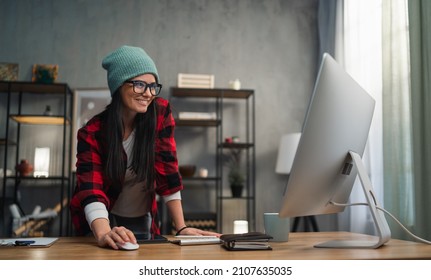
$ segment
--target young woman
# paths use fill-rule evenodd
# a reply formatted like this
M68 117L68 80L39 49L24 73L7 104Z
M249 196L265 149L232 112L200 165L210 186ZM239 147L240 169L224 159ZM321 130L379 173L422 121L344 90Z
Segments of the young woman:
M153 61L141 47L122 46L103 59L102 66L107 72L108 85L112 96L112 101L103 112L95 116L83 127L78 131L77 162L77 183L70 205L73 224L78 235L93 233L99 246L119 249L117 243L122 244L126 242L136 243L135 233L151 235L160 233L158 225L156 193L165 201L177 232L186 235L219 235L215 233L185 226L180 192L183 188L181 177L178 171L178 161L176 155L176 144L174 138L174 122L168 101L157 96L162 88L156 67Z

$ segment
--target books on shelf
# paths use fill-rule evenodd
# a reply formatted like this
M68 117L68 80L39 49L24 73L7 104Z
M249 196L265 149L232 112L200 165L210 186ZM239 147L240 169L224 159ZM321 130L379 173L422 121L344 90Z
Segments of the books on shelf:
M178 115L179 119L182 120L215 120L216 118L217 117L215 112L179 112Z
M250 233L236 234L225 234L220 236L220 239L224 248L228 250L272 250L272 248L269 244L269 240L273 237L260 232L248 232Z

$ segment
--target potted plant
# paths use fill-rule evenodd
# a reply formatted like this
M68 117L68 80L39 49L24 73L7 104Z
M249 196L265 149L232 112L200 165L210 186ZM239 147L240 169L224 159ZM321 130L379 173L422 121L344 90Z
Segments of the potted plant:
M229 170L228 175L228 179L233 197L241 197L242 193L244 187L245 177L244 173L241 168L241 150L239 149L232 149L230 155L228 159L228 164Z
M228 178L233 198L234 197L241 197L244 186L245 179L244 175L240 169L238 168L233 168L229 170Z

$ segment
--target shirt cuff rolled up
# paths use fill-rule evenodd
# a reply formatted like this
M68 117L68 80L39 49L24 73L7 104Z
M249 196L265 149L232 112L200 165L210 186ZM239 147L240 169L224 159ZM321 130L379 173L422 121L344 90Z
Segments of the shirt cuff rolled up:
M181 192L179 191L172 194L163 196L162 197L165 203L170 201L173 200L181 200Z
M94 220L101 218L103 218L109 221L109 214L104 204L100 202L93 202L85 206L84 210L86 219L91 229L91 225Z

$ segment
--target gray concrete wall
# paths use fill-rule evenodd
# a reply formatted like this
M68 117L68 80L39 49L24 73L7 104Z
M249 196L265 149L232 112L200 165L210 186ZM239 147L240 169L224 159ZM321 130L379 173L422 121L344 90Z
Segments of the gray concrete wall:
M255 89L256 109L257 207L257 230L262 230L262 212L278 211L281 201L281 197L287 177L275 174L275 164L280 136L285 133L300 131L313 85L317 66L318 39L317 34L317 0L181 0L132 0L128 1L106 0L79 1L59 0L0 0L0 61L20 63L19 79L26 81L31 81L31 66L36 63L59 64L58 82L68 83L73 88L106 87L106 75L101 66L101 59L112 50L124 44L136 45L144 48L156 62L164 89L162 96L169 99L169 87L177 85L177 73L194 73L215 74L215 87L227 87L230 80L240 78L243 88ZM196 143L179 140L180 161L185 162L196 160ZM185 207L195 206L191 200L184 200ZM226 133L235 134L235 123ZM204 161L200 165L209 164Z

